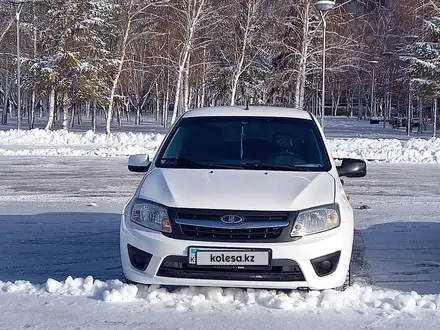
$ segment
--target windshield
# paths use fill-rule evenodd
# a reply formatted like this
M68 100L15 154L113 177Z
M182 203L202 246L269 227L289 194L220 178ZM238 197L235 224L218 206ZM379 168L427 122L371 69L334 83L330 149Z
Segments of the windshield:
M262 117L198 117L196 118L184 118L171 133L165 142L156 162L156 167L185 168L216 168L289 170L296 171L327 171L332 168L320 134L313 120L290 118Z

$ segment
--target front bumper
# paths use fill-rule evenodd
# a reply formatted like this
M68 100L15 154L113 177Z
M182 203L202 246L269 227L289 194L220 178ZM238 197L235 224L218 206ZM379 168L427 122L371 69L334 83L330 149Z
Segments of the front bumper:
M286 243L243 243L207 242L171 239L158 232L154 232L127 221L123 217L121 222L120 237L120 247L123 272L127 279L134 282L149 285L153 284L162 285L227 287L278 289L290 289L307 288L313 290L321 290L340 287L344 284L349 268L352 250L354 229L352 222L342 223L339 228L323 233L301 238L299 240ZM229 249L234 248L268 249L272 251L273 268L287 269L286 273L278 275L258 270L243 272L232 270L224 272L177 272L164 266L185 261L188 257L188 250L189 246L225 248ZM311 261L327 255L338 255L337 267L328 276L319 276ZM129 245L131 250L136 249L147 254L148 260L146 267L135 267L129 257ZM229 277L228 273L235 275Z

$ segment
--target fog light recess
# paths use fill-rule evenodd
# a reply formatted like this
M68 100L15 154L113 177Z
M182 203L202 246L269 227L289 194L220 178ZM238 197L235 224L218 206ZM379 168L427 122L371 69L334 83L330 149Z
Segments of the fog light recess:
M153 255L146 252L136 248L130 245L127 245L128 252L130 261L133 267L139 270L144 271L146 270L151 260L152 256Z
M330 275L336 270L340 259L341 251L338 251L338 252L318 258L311 260L311 262L317 275L320 277L322 277Z

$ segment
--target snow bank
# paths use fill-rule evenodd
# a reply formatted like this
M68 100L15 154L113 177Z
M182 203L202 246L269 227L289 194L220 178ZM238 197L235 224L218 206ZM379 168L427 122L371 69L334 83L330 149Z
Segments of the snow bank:
M74 278L70 276L65 280L60 282L52 279L48 279L45 285L34 285L26 281L7 282L5 283L0 281L0 292L24 293L42 295L46 294L78 296L88 296L108 302L121 301L129 301L135 299L138 291L137 286L125 284L118 280L113 280L105 282L93 279L93 277L89 276L84 279L80 278Z
M126 156L139 153L146 153L153 157L164 137L164 134L148 133L115 133L110 135L102 134L96 134L91 131L83 133L75 133L62 130L48 131L38 129L27 131L20 131L14 130L0 131L0 156L90 156L107 157ZM396 139L384 139L353 138L349 139L329 139L328 142L334 158L352 157L391 163L440 163L440 139L410 139L405 141Z
M327 290L322 292L313 291L307 293L294 291L287 293L273 290L235 289L183 287L171 292L158 286L141 286L129 285L117 280L112 280L104 282L94 279L90 276L84 279L69 276L66 280L60 282L49 278L44 285L35 285L25 281L8 282L4 283L0 281L0 292L19 293L42 295L55 295L88 296L108 302L115 302L139 300L150 306L161 306L167 308L173 308L179 311L187 311L203 305L221 305L243 311L256 306L289 311L297 308L318 309L340 309L344 308L359 309L371 308L386 311L393 311L412 312L418 310L440 310L440 294L422 296L415 292L406 293L393 290L376 289L370 286L363 286L355 284L344 291Z
M4 130L0 131L0 145L27 145L31 146L46 145L54 146L71 145L83 146L92 145L122 146L127 145L131 145L148 144L144 147L149 147L149 143L155 143L158 139L163 139L163 134L149 133L143 133L121 132L108 135L101 133L94 133L90 130L83 133L72 132L64 130L60 130L48 131L40 129L26 130L20 130L12 129L10 130Z
M333 157L338 158L351 157L369 160L374 160L391 163L430 163L435 164L440 163L440 139L410 139L405 141L394 139L375 139L353 138L351 139L338 139L328 140L329 146L331 148Z
M32 130L14 130L0 131L0 156L98 156L102 157L117 156L125 156L140 153L148 153L153 156L163 139L164 134L122 132L108 135L91 131L82 133L70 132L62 130L48 131L38 129Z

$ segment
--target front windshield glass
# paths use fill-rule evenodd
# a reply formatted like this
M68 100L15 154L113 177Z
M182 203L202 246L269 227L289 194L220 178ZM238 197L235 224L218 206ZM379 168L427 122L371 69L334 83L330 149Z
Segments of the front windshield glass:
M170 135L156 161L156 167L185 168L221 168L314 171L328 171L331 167L321 136L313 120L289 118L261 117L198 117L182 119Z

